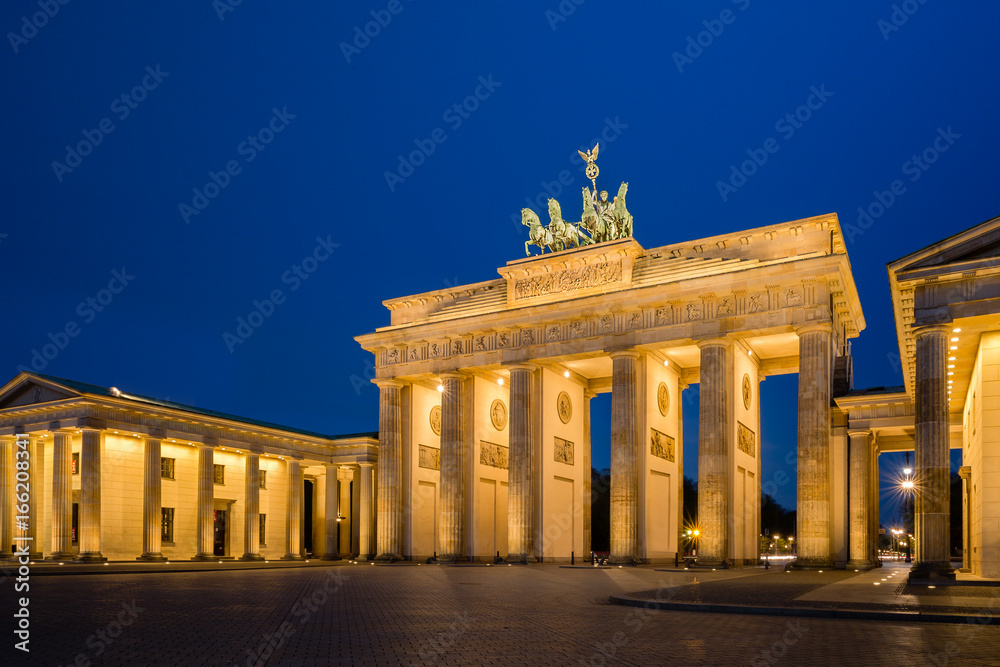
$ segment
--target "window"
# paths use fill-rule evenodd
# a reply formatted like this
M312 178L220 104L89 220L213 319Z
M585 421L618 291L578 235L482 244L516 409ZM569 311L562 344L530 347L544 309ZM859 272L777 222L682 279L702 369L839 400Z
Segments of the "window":
M224 478L225 466L217 464L213 466L214 470L214 483L217 484L224 485L225 483Z
M259 489L265 489L267 488L266 484L266 480L267 470L259 470Z
M161 478L168 479L175 479L175 459L171 458L161 457Z
M79 474L80 468L80 452L72 453L71 471L73 475Z
M173 543L174 514L174 508L165 508L161 508L161 541L165 543Z
M265 528L266 524L266 514L259 514L259 538L260 546L262 547L266 546L266 532Z

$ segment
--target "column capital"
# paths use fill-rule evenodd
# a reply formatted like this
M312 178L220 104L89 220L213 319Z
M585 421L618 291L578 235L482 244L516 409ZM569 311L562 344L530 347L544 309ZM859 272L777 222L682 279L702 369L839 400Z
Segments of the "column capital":
M950 324L934 324L934 325L915 326L911 330L917 340L918 339L929 334L942 334L946 335L951 332L951 328Z
M869 437L873 435L870 429L848 429L848 434L850 438L861 437Z
M454 371L447 371L439 373L438 376L440 380L451 379L463 381L469 376L465 373L456 370Z
M728 347L732 344L731 341L725 338L715 337L695 341L698 348L701 349L708 347L715 346Z
M166 439L166 430L158 428L145 428L145 438L150 439L156 439L161 440Z
M200 449L214 449L216 445L211 443L199 442L195 442L193 445Z
M971 477L971 466L962 466L958 469L958 473L961 478L968 481Z
M360 462L359 464L362 469L367 468L372 468L376 465L374 464L376 463L364 461L366 462Z
M833 333L833 327L831 322L827 321L818 321L816 322L808 322L794 326L794 332L800 337L806 333L817 332Z
M643 354L639 351L634 349L621 349L619 350L614 350L609 352L608 355L611 359L622 358L627 358L638 359Z
M515 362L517 363L504 364L502 367L511 372L516 370L520 370L532 372L536 371L540 367L536 364L531 362Z
M585 388L584 391L584 396L585 400L589 400L595 398L598 394L595 392L589 389Z
M371 382L381 389L382 388L402 388L408 384L390 377L385 379L373 379Z

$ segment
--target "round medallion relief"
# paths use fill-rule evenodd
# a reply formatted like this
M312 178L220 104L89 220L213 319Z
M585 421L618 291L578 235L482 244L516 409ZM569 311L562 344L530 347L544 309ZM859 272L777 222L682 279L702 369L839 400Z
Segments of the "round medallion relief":
M490 412L491 420L493 425L496 430L501 431L506 427L508 416L507 409L502 400L497 399L492 402Z
M749 410L752 402L752 388L750 379L748 374L744 374L742 381L742 390L743 400L745 408Z
M670 398L669 391L665 383L661 382L658 386L657 391L657 404L661 415L665 416L668 414L670 405Z
M434 434L440 436L441 432L441 406L433 406L429 415L429 420L431 428Z
M565 392L560 392L557 398L557 409L560 420L564 423L569 423L572 416L572 404L569 395Z

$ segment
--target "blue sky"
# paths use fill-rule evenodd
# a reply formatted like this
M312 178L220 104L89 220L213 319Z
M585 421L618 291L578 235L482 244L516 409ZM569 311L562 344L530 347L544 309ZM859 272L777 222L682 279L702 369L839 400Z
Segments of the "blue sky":
M572 207L585 180L574 152L603 136L600 176L605 184L627 180L636 237L646 248L835 211L842 220L868 326L853 346L857 387L900 384L885 263L1000 213L995 29L1000 7L992 3L847 2L816 5L751 0L680 3L532 2L432 4L408 1L277 6L221 0L157 7L136 3L54 3L14 0L2 8L3 215L0 219L0 298L6 318L0 339L9 378L52 339L65 343L52 359L35 359L44 372L324 432L356 432L377 428L377 391L367 385L371 359L352 338L389 322L382 299L496 277L496 268L522 254L526 230L510 220L529 199L544 200L550 192ZM794 442L795 378L764 382L764 477L778 472ZM606 412L599 400L595 410L595 463L607 462ZM743 181L731 171L756 155L757 168ZM697 460L689 414L685 461ZM933 163L913 162L941 136ZM794 500L794 483L777 493L786 505Z

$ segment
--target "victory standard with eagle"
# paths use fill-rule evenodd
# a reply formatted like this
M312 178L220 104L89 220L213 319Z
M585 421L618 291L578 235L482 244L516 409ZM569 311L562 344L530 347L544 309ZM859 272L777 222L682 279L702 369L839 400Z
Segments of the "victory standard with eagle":
M615 198L609 202L607 190L597 191L596 181L599 171L596 162L600 144L596 144L591 151L577 151L587 164L585 175L592 181L593 191L588 187L583 187L583 214L580 222L574 223L563 219L558 201L552 197L548 201L550 223L546 226L541 223L537 214L530 208L522 208L522 224L529 227L529 239L525 244L526 255L530 256L530 245L537 245L543 254L547 247L551 253L572 247L631 237L633 220L626 207L627 182L622 183Z

